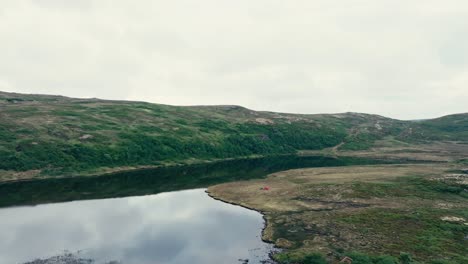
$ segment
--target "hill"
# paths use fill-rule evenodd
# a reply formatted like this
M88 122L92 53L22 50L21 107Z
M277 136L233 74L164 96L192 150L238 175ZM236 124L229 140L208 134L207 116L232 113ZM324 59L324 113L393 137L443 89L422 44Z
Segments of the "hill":
M372 148L377 141L388 140L396 144L418 144L440 141L451 141L468 142L468 114L460 114L422 121L402 121L375 115L356 113L305 115L254 111L240 106L173 106L140 102L102 100L98 99L77 99L58 96L21 94L0 92L0 176L15 173L19 175L59 175L98 172L111 168L116 169L143 166L152 166L186 162L243 157L255 155L269 155L295 153L300 150L321 150L329 148L354 151Z

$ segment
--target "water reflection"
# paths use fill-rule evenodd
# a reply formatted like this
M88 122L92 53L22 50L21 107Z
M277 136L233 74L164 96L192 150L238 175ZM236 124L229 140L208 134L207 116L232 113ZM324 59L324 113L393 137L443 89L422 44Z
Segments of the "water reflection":
M187 189L204 188L216 184L226 182L252 179L265 177L269 173L290 169L308 167L341 166L357 164L364 164L387 163L383 161L346 157L341 158L323 157L312 157L282 156L265 158L234 160L214 163L140 170L118 173L96 177L80 177L43 179L6 183L0 183L0 207L80 200L136 196Z
M31 207L14 207L0 210L0 263L22 263L38 258L45 258L60 254L63 250L76 251L81 250L80 257L95 259L98 264L114 260L130 264L148 264L167 263L171 264L194 263L239 263L238 259L249 259L251 263L260 263L260 259L266 259L271 247L261 241L260 236L263 220L259 213L217 201L207 196L203 189L199 189L146 196L103 200L79 201L57 204L50 204Z

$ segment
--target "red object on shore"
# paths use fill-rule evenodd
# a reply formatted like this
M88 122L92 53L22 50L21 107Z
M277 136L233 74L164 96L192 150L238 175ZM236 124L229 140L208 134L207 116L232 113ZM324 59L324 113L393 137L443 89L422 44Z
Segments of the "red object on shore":
M267 186L266 186L262 188L264 189L262 190L267 190L267 191L271 189Z

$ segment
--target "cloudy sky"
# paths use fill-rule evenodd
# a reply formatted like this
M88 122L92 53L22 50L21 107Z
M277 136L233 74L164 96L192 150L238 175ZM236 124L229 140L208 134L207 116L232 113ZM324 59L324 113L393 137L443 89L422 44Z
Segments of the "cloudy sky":
M148 0L131 1L117 0L0 0L0 90L13 92L57 94L75 97L95 97L109 99L139 100L177 105L224 104L242 105L253 109L302 113L324 113L349 111L374 113L402 119L414 119L434 117L457 112L468 112L468 2L464 0L237 0L180 0L170 1Z

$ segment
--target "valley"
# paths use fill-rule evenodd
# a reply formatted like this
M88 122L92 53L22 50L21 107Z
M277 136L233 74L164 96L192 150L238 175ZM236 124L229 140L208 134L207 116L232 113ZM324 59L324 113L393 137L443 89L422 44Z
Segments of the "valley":
M275 245L279 251L271 256L279 264L338 263L352 259L354 264L399 264L416 263L449 264L468 263L468 114L456 114L428 120L403 121L370 114L352 113L304 115L256 111L238 106L172 106L140 102L79 99L57 96L20 94L0 92L0 207L6 208L87 200L103 201L110 198L142 197L170 192L205 188L212 198L261 212L266 222L261 239Z

